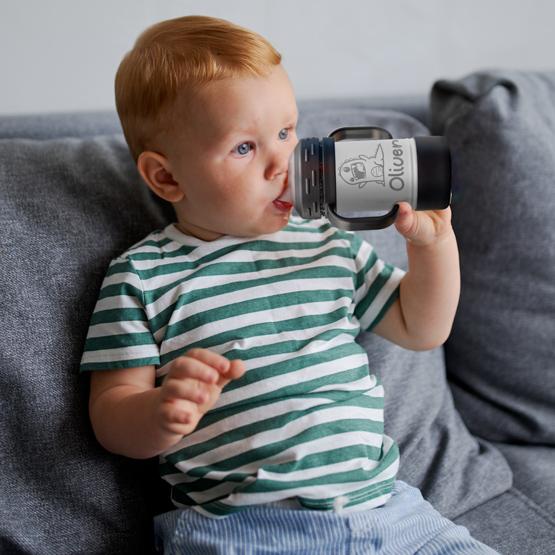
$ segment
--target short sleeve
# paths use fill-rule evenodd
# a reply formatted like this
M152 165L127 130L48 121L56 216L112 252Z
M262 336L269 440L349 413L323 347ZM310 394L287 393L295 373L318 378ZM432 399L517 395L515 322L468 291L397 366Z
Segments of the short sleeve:
M399 287L405 271L380 259L372 246L355 233L351 239L351 247L353 251L356 271L355 280L355 294L354 298L355 306L354 314L360 322L361 329L365 331L371 331L383 317L389 308L399 296Z
M99 297L92 315L80 366L80 371L103 370L122 368L129 368L148 365L159 365L160 359L158 346L150 329L144 305L142 284L131 260L127 258L117 258L111 262L100 290Z

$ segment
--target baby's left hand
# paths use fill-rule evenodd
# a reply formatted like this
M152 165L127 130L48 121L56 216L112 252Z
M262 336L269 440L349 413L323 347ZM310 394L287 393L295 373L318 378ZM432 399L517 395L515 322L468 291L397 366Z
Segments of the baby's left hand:
M415 246L428 246L433 244L452 232L451 221L451 211L450 206L443 210L421 211L415 211L406 201L399 203L399 210L395 222L395 227L404 238Z

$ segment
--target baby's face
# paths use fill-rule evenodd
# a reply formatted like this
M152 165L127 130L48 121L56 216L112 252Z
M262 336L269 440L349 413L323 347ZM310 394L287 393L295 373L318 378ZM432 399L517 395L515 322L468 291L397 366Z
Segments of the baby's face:
M181 132L177 131L175 139L165 151L173 177L184 194L184 199L174 204L180 229L204 240L212 240L222 235L251 236L275 232L287 223L292 208L274 201L284 193L287 181L288 161L298 141L296 136L297 110L293 90L285 70L279 65L274 68L268 77L246 77L227 79L211 83L201 91L189 109L189 114Z

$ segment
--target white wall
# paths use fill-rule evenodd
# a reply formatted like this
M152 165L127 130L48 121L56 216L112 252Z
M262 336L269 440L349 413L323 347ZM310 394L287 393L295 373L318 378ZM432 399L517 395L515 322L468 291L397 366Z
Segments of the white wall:
M497 67L520 69L555 69L555 2L547 0L236 0L0 0L0 114L113 108L113 77L120 59L145 27L158 20L189 14L205 14L226 18L257 31L267 37L281 53L299 98L426 93L435 79L457 77L478 69Z

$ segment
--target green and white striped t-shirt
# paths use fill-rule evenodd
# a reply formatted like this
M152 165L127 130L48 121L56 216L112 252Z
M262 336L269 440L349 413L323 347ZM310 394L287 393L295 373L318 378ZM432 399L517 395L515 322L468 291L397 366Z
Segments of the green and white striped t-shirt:
M369 370L366 352L354 341L359 331L373 328L396 298L403 271L381 261L371 246L354 233L337 230L324 220L308 221L292 216L287 226L275 233L252 238L226 236L209 243L181 233L174 224L155 232L110 263L90 325L80 370L84 371L156 365L158 384L165 373L164 365L194 347L208 348L231 359L243 359L247 370L243 377L228 384L214 407L201 420L196 430L160 457L160 474L171 486L174 506L191 507L208 516L219 517L252 505L291 499L310 509L332 509L339 503L345 511L381 506L390 496L400 460L397 445L383 432L384 387Z

